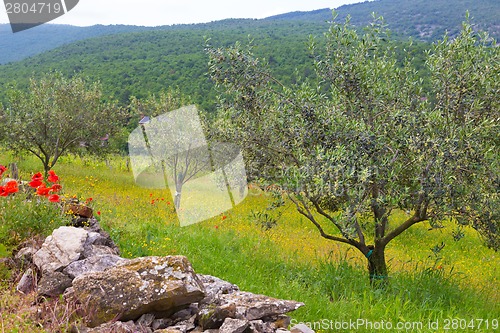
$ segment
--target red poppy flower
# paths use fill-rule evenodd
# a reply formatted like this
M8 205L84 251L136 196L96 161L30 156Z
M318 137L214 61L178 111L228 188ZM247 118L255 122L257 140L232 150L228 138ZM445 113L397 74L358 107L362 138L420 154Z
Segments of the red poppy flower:
M97 215L99 215L100 217L101 213L100 211L99 211L97 211Z
M35 174L34 174L31 179L32 179L30 183L29 184L30 187L35 188L36 188L42 185L43 183L43 175L39 172Z
M62 188L63 187L59 184L54 184L50 187L50 191L53 192L57 192L61 190Z
M37 194L41 196L48 196L51 189L46 187L44 183L37 188Z
M228 217L225 215L224 215L222 216L222 220L224 220Z
M29 182L29 186L33 188L36 188L42 185L44 183L40 180L31 180L33 181Z
M7 169L5 166L1 165L0 166L0 178Z
M8 196L8 192L6 192L4 187L2 186L0 186L0 197L4 197Z
M51 202L59 202L60 198L59 199L59 195L55 194L50 195L48 196L48 200Z
M8 194L10 194L18 192L19 190L17 181L13 180L12 180L8 182L7 183L4 188L4 191Z
M37 172L39 173L34 174L31 179L34 180L43 180L43 176L41 172Z
M58 182L59 180L59 178L53 170L51 170L48 172L49 174L48 178L47 178L49 182L54 183Z

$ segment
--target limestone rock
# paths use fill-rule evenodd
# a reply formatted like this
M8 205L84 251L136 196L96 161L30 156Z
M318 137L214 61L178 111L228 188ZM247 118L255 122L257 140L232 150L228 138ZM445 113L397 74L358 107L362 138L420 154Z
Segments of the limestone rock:
M219 330L219 333L243 333L245 330L249 325L249 324L248 320L242 319L238 319L226 318Z
M268 322L264 322L263 320L252 320L254 321L250 321L249 331L248 329L247 332L252 333L273 333L276 331L274 330L272 324Z
M184 331L181 329L174 327L170 327L163 329L155 330L154 333L186 333L186 331Z
M73 300L75 298L74 295L74 290L72 286L70 287L69 287L64 291L63 296L64 300L69 301Z
M71 279L66 275L61 272L48 272L43 274L38 284L38 295L40 296L57 297L62 294L63 294L66 289L71 286Z
M84 245L83 258L88 258L97 255L107 255L105 254L119 255L119 251L118 249L107 233L106 233L99 228L100 232L89 231L87 239Z
M207 275L197 274L203 284L205 289L206 297L199 303L204 303L208 304L218 297L223 294L230 294L240 290L236 285L213 276Z
M165 318L161 318L159 319L155 319L151 325L151 327L153 330L154 331L167 328L167 327L172 326L173 322L171 319Z
M96 256L110 255L114 255L117 256L118 252L114 249L110 247L103 245L91 245L89 246L84 248L83 257L84 258L88 258Z
M140 327L147 327L151 326L155 319L155 316L152 314L144 314L136 321L136 325Z
M190 331L196 328L195 322L196 320L196 315L195 315L190 318L186 320L182 321L176 323L176 326L181 326L186 328L186 331Z
M288 328L291 323L291 319L289 316L285 315L276 315L278 316L274 316L266 318L265 317L265 321L270 324L273 329L284 328Z
M135 333L140 332L137 327L134 323L133 321L122 322L120 321L115 321L117 322L107 323L103 324L97 327L86 330L85 333Z
M290 300L284 300L273 298L263 295L259 295L246 292L237 292L232 294L222 295L219 299L224 304L236 304L237 311L236 318L241 319L254 320L280 315L296 310L304 305L303 303Z
M199 309L198 310L198 305L195 303L184 309L180 310L173 314L170 318L176 324L180 322L185 321L191 320L191 318L197 314Z
M174 312L181 307L197 302L204 298L204 292L203 285L194 272L188 260L182 256L169 256L165 257L143 257L127 261L101 272L94 272L81 275L73 280L74 297L83 302L89 302L89 307L96 309L93 318L89 318L89 323L93 327L119 316L119 320L134 320L146 313L165 315Z
M267 318L273 318L295 310L304 305L303 303L293 301L277 299L262 295L258 295L247 292L238 291L228 294L222 294L212 301L213 303L203 307L199 312L198 316L198 320L203 329L208 329L219 328L226 318L243 319L250 321Z
M66 267L63 272L73 279L83 274L91 272L98 272L103 271L108 268L116 265L117 263L124 262L127 260L120 257L116 255L108 254L106 255L98 255L88 258L81 260L73 262Z
M30 247L24 247L19 250L16 254L14 258L21 264L31 263L33 260L33 256L38 250L33 247L29 246Z
M79 228L63 226L53 231L52 235L46 238L40 250L37 251L33 256L33 261L34 263L42 273L53 272L61 269L73 262L79 259L84 247L88 234L86 230Z
M36 275L33 270L30 268L25 271L25 272L16 287L16 290L24 294L28 294L34 291L36 287L36 279L37 281Z
M225 304L218 306L211 304L201 309L198 314L198 322L200 326L204 329L218 329L223 323L226 318L236 318L236 305L233 303L229 304Z
M165 328L167 329L158 330L160 331L159 332L168 333L187 333L187 327L184 325L174 325L176 326L172 326ZM158 331L154 331L157 332L158 332Z

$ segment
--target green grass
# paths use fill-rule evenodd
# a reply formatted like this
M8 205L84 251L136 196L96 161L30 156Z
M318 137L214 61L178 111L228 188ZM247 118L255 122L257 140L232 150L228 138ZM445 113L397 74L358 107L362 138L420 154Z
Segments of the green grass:
M394 329L398 323L422 323L423 327L412 327L411 332L446 332L444 325L449 321L451 331L494 332L491 324L499 319L499 258L497 253L484 247L474 231L466 230L466 237L456 243L451 235L452 224L442 229L428 231L428 225L418 225L404 233L388 246L387 257L391 270L389 287L383 290L372 289L369 284L365 260L359 253L345 246L322 239L311 224L304 219L288 204L282 210L282 215L277 226L267 232L262 230L251 217L252 211L264 210L272 198L254 188L246 199L232 210L203 222L181 228L172 207L173 202L168 190L148 189L135 185L131 172L127 171L124 160L114 159L109 165L89 159L66 157L59 162L55 169L59 175L66 195L93 199L94 210L100 212L99 219L117 243L125 257L179 254L187 256L197 272L214 275L236 284L243 290L303 302L307 305L292 314L294 322L306 322L320 331L338 331L334 326L351 321L366 320L365 324L353 329L348 327L344 332L373 332L369 325L391 322ZM477 329L477 321L474 329L451 330L452 318L466 320L489 320L489 328ZM41 167L31 156L17 159L19 168L26 179ZM446 244L437 261L430 248L442 242ZM0 154L0 164L6 164L14 159L10 154ZM430 322L439 324L438 328L428 326Z

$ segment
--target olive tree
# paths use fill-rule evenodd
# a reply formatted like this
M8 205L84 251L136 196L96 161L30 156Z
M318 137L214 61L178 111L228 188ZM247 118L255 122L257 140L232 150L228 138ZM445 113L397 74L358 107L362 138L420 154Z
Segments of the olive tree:
M306 80L291 86L284 86L272 74L265 61L255 57L250 49L237 44L228 48L208 47L210 74L220 91L219 117L213 127L213 134L243 145L249 176L255 181L278 185L301 214L314 224L322 237L353 246L367 258L370 282L385 282L388 274L385 251L390 242L413 225L427 221L433 227L448 219L477 229L491 247L498 248L500 174L499 153L500 114L499 109L499 50L486 35L477 36L469 23L464 23L462 33L454 41L446 37L434 45L428 54L426 63L432 74L432 91L423 91L424 82L412 64L411 50L404 50L407 58L398 61L395 47L382 21L377 19L360 34L347 22L340 24L334 21L322 41L311 38L310 49L318 80ZM403 220L394 216L407 215Z
M31 79L28 91L13 89L8 92L8 104L0 110L0 128L4 135L8 147L17 152L28 152L36 156L43 164L46 173L57 163L58 159L66 153L86 151L93 152L102 152L107 145L107 141L122 125L123 111L111 104L103 102L102 92L98 83L88 83L82 77L65 78L59 73L50 73L39 79Z
M140 141L144 140L154 168L156 173L161 170L165 182L173 184L174 192L174 205L176 209L180 209L183 186L189 181L210 170L211 166L209 153L205 141L196 105L184 106L191 99L176 90L162 91L158 96L152 95L143 99L131 98L130 107L133 114L139 114L143 117L148 117L146 122L140 125L142 133L138 137L133 135L129 141L129 147L135 153L134 147L142 145Z

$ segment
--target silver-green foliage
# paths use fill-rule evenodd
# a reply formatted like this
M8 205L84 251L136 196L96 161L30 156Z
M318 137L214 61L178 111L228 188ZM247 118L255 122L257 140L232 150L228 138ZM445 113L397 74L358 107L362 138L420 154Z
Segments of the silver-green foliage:
M9 148L17 152L28 152L38 157L42 162L46 172L53 167L61 156L68 152L90 151L101 152L107 143L101 139L116 132L121 126L123 112L112 104L102 102L102 93L99 83L88 83L82 78L77 76L70 78L63 77L60 73L55 72L46 75L38 80L32 79L30 84L29 91L14 89L9 90L9 97L7 105L0 109L0 129Z
M284 86L274 78L263 60L254 57L251 50L240 45L222 49L208 48L211 76L221 91L220 116L214 127L216 135L242 144L245 149L248 171L253 180L278 184L296 205L297 209L317 227L323 237L352 245L367 256L372 279L386 275L384 249L389 242L414 224L429 221L434 225L446 219L453 219L461 224L475 227L491 247L498 249L500 167L499 160L500 117L498 96L499 88L499 49L487 35L474 33L470 23L465 22L461 33L454 41L446 37L434 45L427 57L427 65L432 74L432 90L423 91L424 83L412 65L411 50L405 50L406 58L399 62L389 32L380 19L376 19L361 35L347 21L343 24L333 22L325 36L326 47L320 50L315 39L311 39L310 47L319 83L305 81L292 86ZM396 224L389 218L397 210L407 211L407 219Z

